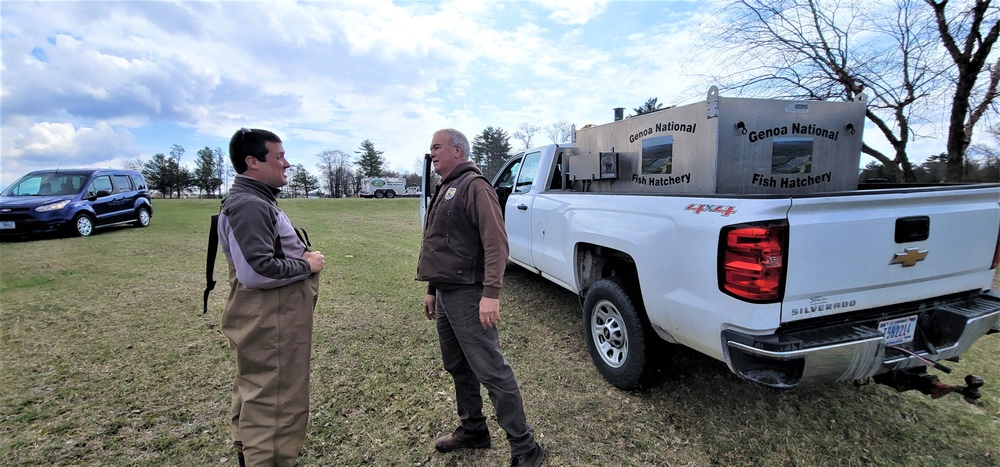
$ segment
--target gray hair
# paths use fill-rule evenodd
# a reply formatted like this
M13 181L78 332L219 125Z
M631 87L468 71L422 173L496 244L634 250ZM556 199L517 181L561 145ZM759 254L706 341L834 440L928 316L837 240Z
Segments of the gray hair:
M471 156L471 151L470 144L466 136L461 132L452 128L439 130L437 133L447 133L449 136L449 146L458 146L462 148L464 160L468 160Z

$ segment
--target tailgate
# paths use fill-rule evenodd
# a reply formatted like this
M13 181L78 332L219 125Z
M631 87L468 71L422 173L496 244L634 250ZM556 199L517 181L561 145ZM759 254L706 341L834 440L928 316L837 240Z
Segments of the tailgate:
M874 190L829 196L795 197L788 213L789 235L782 323L913 301L970 290L989 289L994 273L989 269L996 249L1000 224L1000 187L971 187L916 188L901 190Z

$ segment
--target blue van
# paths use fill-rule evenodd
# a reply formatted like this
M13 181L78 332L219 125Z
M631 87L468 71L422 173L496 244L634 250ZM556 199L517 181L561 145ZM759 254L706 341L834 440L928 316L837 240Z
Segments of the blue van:
M23 176L0 193L0 235L23 235L39 233L64 231L73 235L89 236L96 227L131 222L140 227L148 227L153 213L147 183L139 172L131 170L99 169L59 169L35 171Z

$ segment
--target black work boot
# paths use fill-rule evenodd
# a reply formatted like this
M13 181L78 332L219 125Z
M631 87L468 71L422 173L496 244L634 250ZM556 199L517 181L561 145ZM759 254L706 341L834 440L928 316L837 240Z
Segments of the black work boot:
M527 453L519 456L515 456L511 458L511 467L537 467L541 466L545 458L545 452L541 445L536 442L535 447Z
M445 453L461 449L479 449L488 448L492 445L488 430L475 432L467 431L460 426L451 434L437 438L435 445L436 450L440 452Z

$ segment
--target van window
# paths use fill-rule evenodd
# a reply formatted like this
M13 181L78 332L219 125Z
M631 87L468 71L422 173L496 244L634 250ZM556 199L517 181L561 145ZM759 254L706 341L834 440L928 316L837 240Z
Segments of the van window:
M98 192L103 190L110 194L113 193L113 188L110 176L98 176L92 181L88 189L88 196L96 196Z
M82 175L69 175L61 174L51 180L52 186L57 189L57 194L62 195L72 195L80 192L86 180L86 176Z
M117 174L113 176L115 189L115 193L120 193L125 192L132 191L132 183L130 177L126 174Z
M141 175L130 175L136 190L143 190L147 189L145 181Z
M4 193L5 196L23 196L38 195L40 191L43 180L43 176L33 176L25 179L16 185L6 189Z

